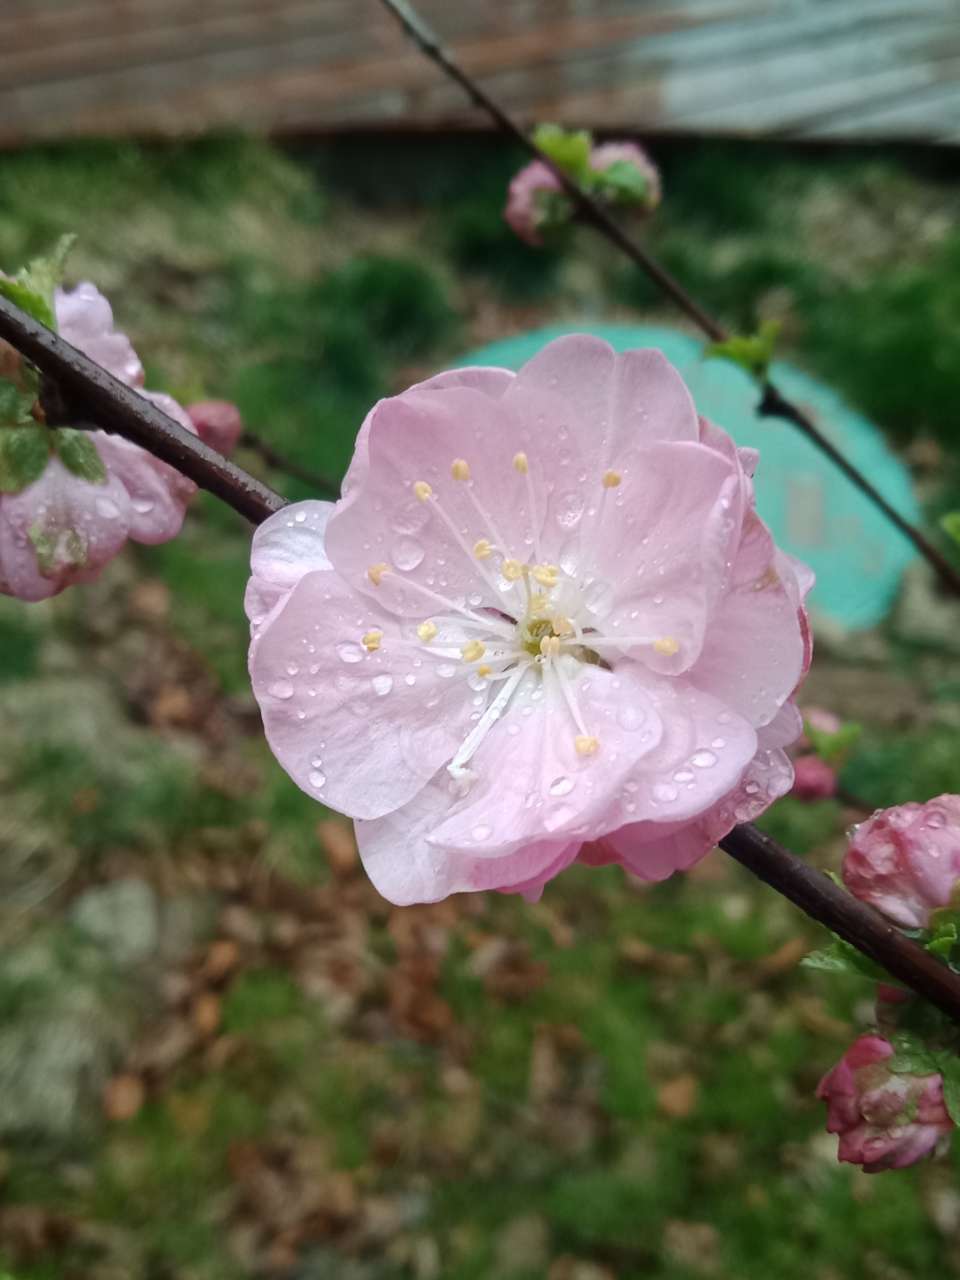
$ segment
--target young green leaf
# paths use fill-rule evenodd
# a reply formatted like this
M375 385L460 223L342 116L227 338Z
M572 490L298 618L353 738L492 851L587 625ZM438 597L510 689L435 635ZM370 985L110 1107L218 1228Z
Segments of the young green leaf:
M705 350L705 357L724 359L741 367L747 374L761 385L766 381L780 327L777 321L765 321L754 335L735 335L723 341L708 344Z
M54 432L54 447L63 464L73 475L92 483L105 483L107 479L107 471L95 444L87 433L70 428L61 428Z
M940 522L941 526L951 539L960 544L960 511L953 511L942 516Z
M534 131L533 140L537 147L547 155L560 170L579 182L588 183L591 177L589 159L592 146L592 137L586 130L570 131L553 124L541 124Z
M72 235L64 235L58 242L50 256L33 260L12 278L0 274L0 294L49 328L56 329L54 302L55 289L62 281L65 260L76 238Z
M606 196L613 201L624 204L632 204L643 203L648 197L649 179L636 165L627 160L618 160L605 169L596 171L593 178L593 188L596 193Z
M825 947L810 953L800 961L801 966L828 972L852 974L856 976L876 981L889 981L889 976L883 969L842 939L834 937L833 941Z
M0 493L19 493L40 477L46 466L50 451L50 438L46 429L38 425L0 428Z

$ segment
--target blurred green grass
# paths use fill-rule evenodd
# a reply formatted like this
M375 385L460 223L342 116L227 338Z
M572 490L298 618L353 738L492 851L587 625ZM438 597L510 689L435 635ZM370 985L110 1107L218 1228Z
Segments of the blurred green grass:
M873 1179L836 1166L813 1089L862 1018L869 991L854 981L833 982L771 961L783 944L815 937L792 911L735 869L709 863L703 874L638 892L616 870L568 872L535 908L501 897L422 913L390 913L348 884L336 909L363 921L362 994L352 1015L339 1021L280 945L264 943L222 994L221 1031L242 1049L214 1070L192 1057L158 1079L137 1115L63 1147L11 1136L0 1208L0 1237L16 1280L227 1280L245 1274L223 1222L239 1152L282 1135L322 1135L363 1196L423 1199L421 1215L387 1244L333 1236L334 1271L304 1248L303 1280L339 1273L355 1255L365 1277L541 1278L565 1256L595 1267L585 1279L892 1280L960 1273L950 1163ZM536 253L507 235L499 211L516 154L480 143L409 146L358 141L285 151L236 137L162 148L104 144L29 151L0 160L0 268L11 269L70 229L80 235L70 274L97 280L146 359L149 383L184 398L233 396L250 424L301 465L340 474L370 404L486 337L579 314L663 313L647 283L584 233L575 250ZM119 867L175 877L197 858L289 882L302 896L330 882L315 825L322 812L287 781L260 740L246 680L243 600L249 532L231 513L206 497L195 504L182 538L163 547L133 550L94 587L31 610L0 600L0 800L6 807L11 901L36 881L30 912L3 915L14 935L60 919L74 891ZM833 381L899 442L938 442L949 477L960 379L958 186L938 172L865 157L698 145L664 155L666 204L644 235L690 288L739 328L778 315L792 356ZM926 664L886 636L887 651L859 717L867 728L843 784L870 805L960 789L954 701L937 654ZM849 810L785 800L764 821L780 839L832 866ZM2 1215L28 1205L113 1229L112 1241L23 1244ZM502 1242L521 1218L534 1218L548 1244L512 1269ZM43 1001L42 990L0 981L0 1003L11 1020ZM892 670L912 681L917 703L892 721L885 704ZM405 1234L438 1241L440 1272L400 1249ZM409 969L423 1007L402 1005L390 983ZM303 484L268 474L291 497L308 496ZM268 933L277 912L251 897ZM400 917L421 922L413 944Z

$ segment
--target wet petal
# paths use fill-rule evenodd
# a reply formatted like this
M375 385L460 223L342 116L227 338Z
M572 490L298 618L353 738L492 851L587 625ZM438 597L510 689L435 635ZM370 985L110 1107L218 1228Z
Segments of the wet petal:
M308 572L280 604L250 652L251 677L270 746L285 770L308 795L355 818L378 818L407 803L451 757L471 727L472 693L465 677L445 655L417 642L416 632L369 599L358 598L333 571Z

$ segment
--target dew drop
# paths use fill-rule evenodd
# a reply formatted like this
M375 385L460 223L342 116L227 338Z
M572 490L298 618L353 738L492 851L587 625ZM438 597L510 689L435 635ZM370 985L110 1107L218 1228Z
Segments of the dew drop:
M385 696L390 693L393 687L393 677L387 674L381 674L374 677L371 683L376 694L381 697Z
M154 510L155 503L151 500L140 498L134 498L131 502L131 506L136 513L142 515L146 515Z
M416 675L410 673L405 676L404 680L406 685L411 687L416 684Z
M455 665L450 663L442 663L436 669L436 673L438 677L446 679L453 677L457 669Z
M550 783L548 790L551 796L560 797L567 795L574 789L574 780L567 776L560 776Z
M294 518L297 523L304 523L306 519L306 513L302 511L298 511L295 515Z
M321 768L322 763L320 756L316 756L311 759L311 767L315 769Z
M617 711L617 719L620 727L627 731L632 732L637 730L645 723L646 713L640 708L627 703L620 706Z
M673 781L680 783L687 783L693 781L695 774L689 770L678 770L673 775Z
M417 568L423 561L425 553L422 543L411 537L405 536L398 539L391 551L391 558L396 568L402 571L411 571Z
M101 497L97 497L95 503L96 510L103 518L110 519L114 519L120 514L119 509L113 501L107 498Z
M337 645L337 653L343 663L356 663L362 660L363 656L363 650L355 643L344 642Z
M700 750L693 754L691 758L691 763L698 768L707 768L711 767L717 763L717 757L714 752L707 750Z
M652 795L655 800L661 802L670 802L676 799L677 793L676 787L665 783L657 783L652 790Z
M713 739L711 743L712 748L721 749L726 746L726 740L722 737L718 737Z
M294 677L299 674L299 667L292 663L287 665L286 670L287 675Z
M555 518L558 525L564 529L571 529L577 525L582 517L585 503L582 494L574 489L560 495L555 512Z
M326 776L321 772L314 770L309 775L309 779L310 785L316 789L319 789L323 787L326 781Z
M289 699L293 696L294 690L293 685L284 680L279 680L268 686L268 693L274 697L283 700Z
M476 841L482 841L487 839L491 834L492 828L486 824L479 824L472 829L472 838Z

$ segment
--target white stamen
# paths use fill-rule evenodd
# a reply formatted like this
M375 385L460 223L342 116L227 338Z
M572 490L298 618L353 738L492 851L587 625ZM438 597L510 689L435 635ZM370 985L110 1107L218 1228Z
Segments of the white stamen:
M529 663L518 668L504 685L471 732L467 736L448 766L447 770L454 779L460 779L469 775L468 764L471 758L482 744L490 730L501 716L521 680L529 668Z

